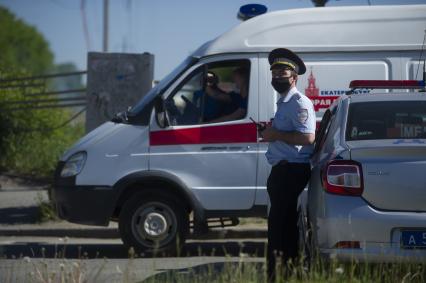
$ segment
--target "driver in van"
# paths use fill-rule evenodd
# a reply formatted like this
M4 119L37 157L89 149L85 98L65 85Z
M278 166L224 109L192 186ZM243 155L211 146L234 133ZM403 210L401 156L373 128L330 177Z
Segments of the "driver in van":
M313 143L315 138L316 118L313 105L310 99L296 89L296 83L299 75L305 74L306 69L305 64L297 55L288 49L280 48L271 51L268 58L272 77L272 86L279 93L280 97L277 103L277 109L272 125L267 125L265 130L260 133L264 141L269 142L268 150L266 156L268 163L273 166L267 181L267 189L270 201L270 208L268 218L268 235L267 266L268 280L274 283L276 276L276 260L281 261L284 275L289 273L288 264L291 260L296 260L298 253L297 205L298 197L307 184L311 174L310 157L313 151Z
M210 121L218 118L223 115L223 110L225 106L226 108L225 102L215 98L213 94L217 92L219 94L225 94L225 92L218 87L219 79L217 75L213 71L208 71L205 78L206 82L206 87L205 91L201 90L194 92L193 102L197 107L198 109L202 109L203 113L203 122L210 122ZM204 101L202 100L204 96Z
M232 73L232 79L234 83L235 88L230 92L226 93L207 87L206 90L209 96L211 96L215 99L219 100L225 103L222 116L216 119L209 121L212 123L228 121L241 119L245 117L247 112L248 100L248 93L249 71L246 67L239 67L234 69Z

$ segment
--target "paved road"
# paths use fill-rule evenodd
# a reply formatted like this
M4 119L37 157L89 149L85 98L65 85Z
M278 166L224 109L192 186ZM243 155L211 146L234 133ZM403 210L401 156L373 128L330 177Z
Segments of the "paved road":
M11 185L6 185L3 183L0 189L0 225L4 224L33 223L37 221L38 215L38 206L42 201L46 201L48 199L46 190L44 190L39 186L27 187Z

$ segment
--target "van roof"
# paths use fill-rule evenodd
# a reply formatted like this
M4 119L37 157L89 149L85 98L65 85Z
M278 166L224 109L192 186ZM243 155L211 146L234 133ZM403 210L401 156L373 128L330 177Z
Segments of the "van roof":
M229 31L206 43L194 52L193 56L202 57L217 54L228 53L267 52L278 47L285 47L297 52L325 52L348 51L366 51L421 50L426 24L426 5L389 5L382 6L327 7L285 10L267 13L241 23Z

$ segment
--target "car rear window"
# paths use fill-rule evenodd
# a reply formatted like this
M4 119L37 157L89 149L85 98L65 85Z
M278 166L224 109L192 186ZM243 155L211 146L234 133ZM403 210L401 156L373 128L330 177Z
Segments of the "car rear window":
M354 103L350 105L346 133L346 140L362 140L385 139L426 139L426 101L393 101L391 102L366 102Z

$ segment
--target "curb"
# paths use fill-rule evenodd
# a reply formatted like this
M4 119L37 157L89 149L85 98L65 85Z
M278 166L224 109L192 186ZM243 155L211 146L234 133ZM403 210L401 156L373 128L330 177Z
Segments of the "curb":
M4 229L0 230L0 236L14 236L21 237L25 236L48 237L66 237L85 238L89 238L110 239L119 238L119 234L117 229L105 228L99 228L79 229L81 228L73 229L65 229L61 228L57 229L33 229L30 228L26 229Z
M37 229L0 229L0 236L14 236L21 237L26 236L49 237L60 237L83 238L114 239L120 238L118 229L114 228L107 228L69 229ZM191 233L187 239L210 240L230 239L253 238L267 238L267 229L224 229L222 230L209 230L206 234L198 235Z
M200 235L190 234L187 239L211 240L231 239L258 238L267 238L267 229L243 229L228 229L214 230L210 230L205 234Z

